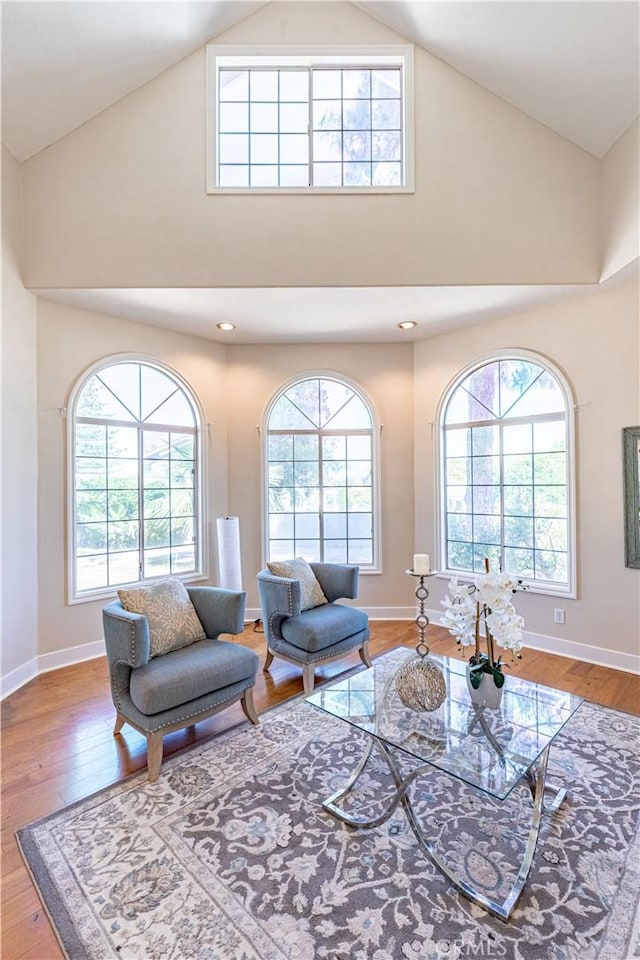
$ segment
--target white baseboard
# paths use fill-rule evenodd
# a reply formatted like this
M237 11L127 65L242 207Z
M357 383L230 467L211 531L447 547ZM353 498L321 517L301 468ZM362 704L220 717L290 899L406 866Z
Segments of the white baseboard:
M0 678L0 699L3 699L33 679L38 675L38 669L37 658L33 658Z
M85 644L38 656L38 673L45 673L60 668L100 657L106 655L104 639Z
M60 668L100 657L105 655L104 639L38 656L30 660L23 665L0 678L0 700L2 700L40 674L52 671Z
M415 620L416 612L413 607L366 607L357 603L354 605L358 606L366 612L371 620ZM252 623L256 620L262 618L262 614L260 608L252 608L245 611L245 623Z
M525 631L524 636L524 647L569 658L640 675L640 656L616 651L606 648L596 647L571 640L538 634Z
M598 647L559 637L545 635L524 630L524 648L526 657L526 648L565 657L576 660L636 674L640 673L640 656ZM434 610L426 610L432 624L438 624L442 616L442 611Z
M404 620L415 620L417 613L413 607L363 607L367 613L370 620Z
M524 631L524 646L536 650L631 673L640 674L640 656L588 645L567 639ZM104 640L100 640L41 655L28 661L0 678L0 701L40 674L78 663L97 658L105 655ZM415 607L363 607L371 620L399 620L410 621L415 619L416 611ZM245 611L245 623L252 623L261 618L260 608L252 608ZM443 612L439 610L431 609L426 612L432 624L438 624Z
M640 656L589 645L571 640L524 631L524 647L540 651L640 675ZM363 607L371 620L414 620L417 614L417 607ZM433 625L438 625L444 611L435 609L426 609L426 613ZM247 611L246 620L251 622L261 616L260 609Z

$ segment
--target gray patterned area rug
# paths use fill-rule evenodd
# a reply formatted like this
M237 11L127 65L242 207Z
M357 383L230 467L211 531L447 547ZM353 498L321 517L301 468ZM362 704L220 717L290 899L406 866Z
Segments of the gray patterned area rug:
M156 958L162 960L461 960L480 957L519 960L629 960L640 955L637 922L640 862L638 838L640 721L636 717L584 703L551 748L549 775L571 787L566 801L555 816L545 816L529 881L509 923L498 921L457 893L421 852L400 808L383 827L353 832L322 810L322 801L342 785L361 755L364 736L297 698L262 715L259 728L242 725L166 761L156 784L148 784L145 771L18 832L22 851L67 956L75 960ZM450 777L436 772L416 782L413 803L430 833L457 869L490 892L501 887L519 861L522 829L530 807L530 794L518 787L504 803L494 802ZM356 802L372 811L390 791L388 767L372 760ZM380 657L392 669L407 650Z

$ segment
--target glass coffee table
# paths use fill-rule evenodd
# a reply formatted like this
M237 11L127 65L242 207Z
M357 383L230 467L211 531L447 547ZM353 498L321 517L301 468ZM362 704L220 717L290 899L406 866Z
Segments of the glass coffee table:
M437 711L417 712L404 706L395 689L395 676L399 667L416 655L408 648L400 648L378 659L373 667L322 688L307 698L307 702L368 735L363 755L343 786L324 801L323 808L352 828L371 829L387 822L400 803L421 849L458 890L501 920L508 920L525 885L533 860L543 812L555 813L566 796L566 789L545 779L551 743L582 702L582 698L508 675L500 708L496 710L473 706L468 695L464 661L431 654L430 659L443 671L448 695ZM441 771L499 801L504 801L518 784L526 784L531 801L522 859L508 891L498 899L480 890L446 863L427 837L414 808L410 788L418 779ZM340 805L356 789L375 746L385 760L396 788L381 814L369 818L351 804L348 809ZM402 769L409 757L411 770Z

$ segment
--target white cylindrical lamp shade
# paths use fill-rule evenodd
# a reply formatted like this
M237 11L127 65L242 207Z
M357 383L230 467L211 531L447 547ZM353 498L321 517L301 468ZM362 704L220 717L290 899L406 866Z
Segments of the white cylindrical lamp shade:
M239 517L218 517L217 522L217 533L219 580L219 585L226 589L242 591L242 577L239 528Z

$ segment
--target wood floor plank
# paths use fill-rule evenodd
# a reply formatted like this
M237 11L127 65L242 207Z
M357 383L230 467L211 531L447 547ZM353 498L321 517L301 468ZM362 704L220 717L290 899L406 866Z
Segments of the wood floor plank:
M19 866L12 871L5 870L2 883L3 899L3 911L5 903L9 903L12 899L24 890L33 888L28 872L24 868L22 861L21 859Z
M2 954L3 960L48 960L57 960L64 957L43 907L39 905L37 909L6 928L3 922L2 935Z
M2 876L0 886L2 901L1 957L5 960L56 960L63 956L21 857L13 831L146 767L146 739L125 724L121 735L113 737L114 711L109 692L106 659L100 658L42 675L8 697L1 706L2 742ZM640 677L532 650L527 650L511 672L519 677L574 692L596 702L640 715ZM276 659L267 674L262 671L266 651L264 635L250 626L237 639L262 657L253 696L259 713L302 692L301 672L294 666ZM245 719L238 704L192 727L165 737L164 757L225 731ZM371 650L373 657L399 645L414 646L417 629L412 621L371 621ZM427 640L433 652L460 657L455 642L442 627L429 626ZM360 663L357 653L316 671L316 682L319 686Z

